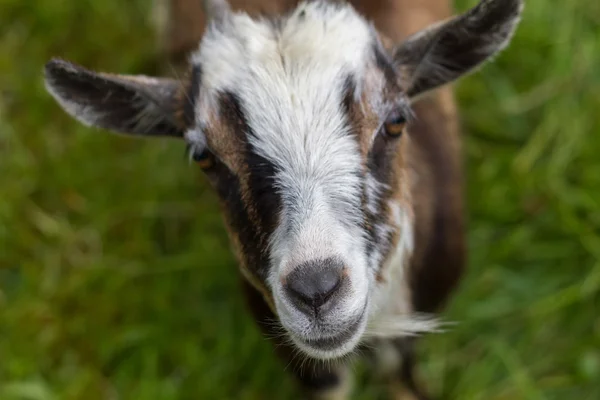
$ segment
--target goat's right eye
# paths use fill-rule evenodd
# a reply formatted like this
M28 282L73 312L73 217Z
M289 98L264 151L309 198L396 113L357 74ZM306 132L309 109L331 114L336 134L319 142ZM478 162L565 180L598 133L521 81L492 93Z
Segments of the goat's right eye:
M192 146L189 146L188 150L189 152L190 159L197 163L203 170L209 168L214 165L214 160L212 155L210 151L206 148L200 148Z

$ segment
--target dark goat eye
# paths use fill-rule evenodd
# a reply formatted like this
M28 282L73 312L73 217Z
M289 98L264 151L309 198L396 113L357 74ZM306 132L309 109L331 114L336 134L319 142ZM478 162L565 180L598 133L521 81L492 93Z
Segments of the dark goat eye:
M214 160L212 155L210 151L205 148L201 148L190 145L188 148L188 152L190 159L196 163L203 169L210 168L214 164Z
M404 130L406 123L406 118L402 114L398 113L394 113L388 117L384 124L385 133L392 137L399 137Z

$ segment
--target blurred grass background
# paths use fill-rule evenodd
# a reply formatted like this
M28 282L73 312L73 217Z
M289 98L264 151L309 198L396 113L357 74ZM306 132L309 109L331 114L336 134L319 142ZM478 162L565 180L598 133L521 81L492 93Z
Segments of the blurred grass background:
M238 276L213 197L199 171L184 160L182 144L163 141L140 141L94 132L69 119L42 89L42 65L56 54L95 69L127 73L147 73L156 53L155 34L149 20L150 2L141 0L120 1L0 0L0 400L100 399L293 399L294 386L247 314L238 291ZM428 337L421 343L421 367L431 388L451 399L600 399L600 2L587 0L562 1L528 0L522 23L510 48L481 72L456 85L465 127L465 150L468 180L470 266L460 291L445 316L460 323L448 333ZM358 377L356 399L381 399L381 389L363 372ZM456 8L463 11L475 1L459 0Z

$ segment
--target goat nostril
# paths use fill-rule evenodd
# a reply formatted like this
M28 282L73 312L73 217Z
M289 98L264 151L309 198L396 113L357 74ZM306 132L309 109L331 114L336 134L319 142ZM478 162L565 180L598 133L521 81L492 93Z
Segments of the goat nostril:
M287 288L291 295L295 300L316 310L319 307L326 303L339 288L342 280L342 264L328 260L325 262L314 262L308 263L299 267L287 277Z

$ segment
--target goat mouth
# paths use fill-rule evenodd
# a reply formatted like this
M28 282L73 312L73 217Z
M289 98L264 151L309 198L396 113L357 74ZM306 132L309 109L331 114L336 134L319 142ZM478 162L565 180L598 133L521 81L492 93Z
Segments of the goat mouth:
M313 339L301 338L294 335L294 339L302 345L301 347L305 347L320 352L339 352L340 348L347 347L348 342L355 337L357 333L363 324L366 310L366 305L359 315L348 325L345 328L342 332L334 336ZM351 351L351 348L344 353Z

